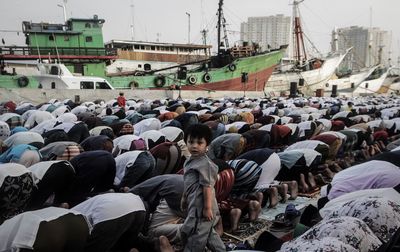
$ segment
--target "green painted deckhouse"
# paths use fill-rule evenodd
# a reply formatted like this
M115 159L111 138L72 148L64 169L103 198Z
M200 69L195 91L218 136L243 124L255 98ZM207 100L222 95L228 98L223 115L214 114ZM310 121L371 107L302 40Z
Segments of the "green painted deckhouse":
M111 60L116 58L115 49L105 49L102 32L102 27L105 21L104 19L98 19L97 14L91 19L71 18L64 24L35 23L24 21L22 25L24 33L26 37L26 43L29 48L31 58L44 58L60 59L72 72L90 76L90 75L104 77L105 75L105 64L107 60Z

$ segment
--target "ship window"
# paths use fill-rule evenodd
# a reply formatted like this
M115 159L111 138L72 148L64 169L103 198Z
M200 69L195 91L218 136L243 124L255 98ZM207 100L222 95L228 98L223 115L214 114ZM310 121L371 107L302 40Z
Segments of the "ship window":
M52 35L49 36L49 41L54 41L54 36Z
M144 50L145 48L145 46L143 45L139 46L142 47L140 49Z
M50 71L50 75L59 75L59 68L56 66L51 66Z
M153 50L155 50L155 46L151 46L151 50L155 51Z
M134 49L140 49L139 45L134 45Z
M111 89L111 87L105 82L96 82L96 89Z
M88 36L84 39L86 39L86 42L92 42L93 40L92 36Z
M83 81L80 83L81 89L94 89L94 84L93 82Z
M91 24L90 23L86 23L85 26L85 28L91 28Z
M142 68L142 65L140 64L138 64L138 68Z

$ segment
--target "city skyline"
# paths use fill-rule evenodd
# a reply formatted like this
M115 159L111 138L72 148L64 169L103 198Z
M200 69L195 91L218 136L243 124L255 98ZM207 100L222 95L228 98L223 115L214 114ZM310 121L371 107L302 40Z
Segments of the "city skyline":
M186 13L190 13L191 33L190 42L201 44L202 40L200 30L205 29L209 30L207 42L215 47L216 35L216 14L218 0L176 0L164 1L150 0L146 1L130 0L118 0L111 3L105 0L89 1L67 0L67 16L77 18L90 18L94 15L106 20L103 29L104 38L105 42L115 39L125 39L130 40L132 36L132 22L134 26L134 39L140 41L155 41L177 43L186 43L188 39L188 17ZM304 30L308 37L323 54L330 51L331 33L334 28L343 28L352 26L375 27L392 32L392 44L388 45L393 53L393 58L398 57L400 49L400 16L396 14L400 2L393 0L356 0L352 1L338 0L334 1L324 0L305 0L300 6ZM25 39L21 31L22 21L64 23L63 10L58 6L62 1L41 0L37 1L22 0L4 1L0 2L0 39L4 39L6 45L25 45ZM228 36L232 45L240 39L240 23L247 21L248 17L267 16L281 14L291 17L292 11L291 0L252 0L243 5L243 1L235 0L224 1L224 12L227 22Z

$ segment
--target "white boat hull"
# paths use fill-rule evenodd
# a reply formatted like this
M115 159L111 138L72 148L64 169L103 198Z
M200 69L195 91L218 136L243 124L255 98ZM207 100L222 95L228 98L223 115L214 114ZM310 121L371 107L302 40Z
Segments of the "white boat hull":
M299 72L295 72L275 73L271 76L266 85L265 92L267 93L274 92L278 95L282 92L286 92L290 90L290 83L293 82L299 83L299 79L304 79L304 86L302 89L306 92L313 92L319 89L324 89L327 83L331 78L335 72L336 69L342 61L346 54L343 55L335 56L326 59L321 67L317 69Z

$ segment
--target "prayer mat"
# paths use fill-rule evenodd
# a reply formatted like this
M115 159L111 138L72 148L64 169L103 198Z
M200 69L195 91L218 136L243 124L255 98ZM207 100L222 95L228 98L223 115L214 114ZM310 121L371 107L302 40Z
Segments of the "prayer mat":
M252 222L245 219L243 220L241 219L238 226L238 230L234 231L231 235L231 233L224 232L222 239L225 244L230 243L238 244L241 243L246 243L253 248L258 238L264 231L268 230L272 223L271 221L260 218Z

